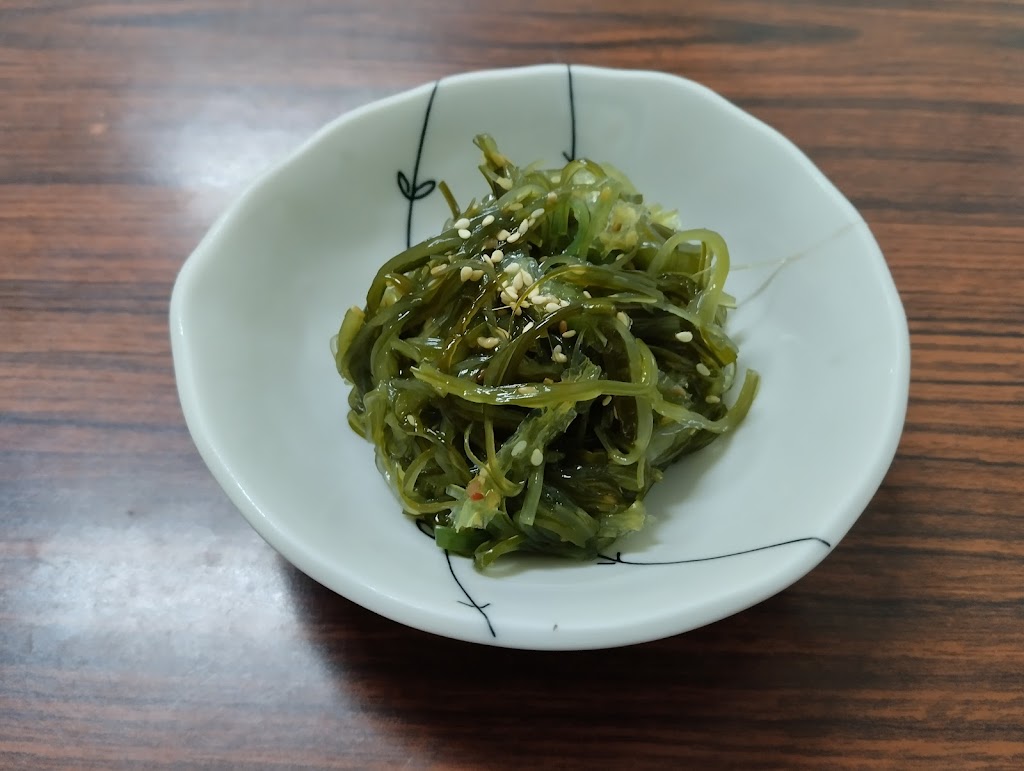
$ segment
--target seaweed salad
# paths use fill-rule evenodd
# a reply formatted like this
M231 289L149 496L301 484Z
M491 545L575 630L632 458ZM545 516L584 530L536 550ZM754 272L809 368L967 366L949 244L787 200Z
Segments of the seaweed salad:
M515 166L486 134L474 140L484 155L480 168L491 192L462 209L444 182L439 187L452 212L441 233L394 256L380 268L367 293L365 306L348 310L332 345L339 374L351 384L349 426L375 445L376 461L407 514L431 528L438 547L472 558L481 569L508 552L529 552L587 559L645 523L644 496L672 463L736 427L750 410L759 376L748 369L731 408L722 400L737 375L737 348L722 328L733 301L723 288L730 264L723 237L704 229L679 230L676 214L647 203L621 171L582 158L555 169Z

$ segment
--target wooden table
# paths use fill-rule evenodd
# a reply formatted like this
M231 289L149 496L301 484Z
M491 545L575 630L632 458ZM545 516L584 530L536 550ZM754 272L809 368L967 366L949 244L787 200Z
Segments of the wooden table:
M635 2L525 0L496 10L453 0L95 2L0 0L0 768L544 767L1024 768L1024 3L1008 0L839 0ZM862 518L826 562L788 591L744 613L682 636L628 649L572 654L517 652L458 643L400 627L332 594L287 565L243 522L202 464L183 423L172 374L167 325L168 300L177 269L217 214L258 174L330 118L372 99L457 71L553 60L666 70L704 82L794 139L859 207L878 237L906 306L912 335L913 377L905 434L888 477Z

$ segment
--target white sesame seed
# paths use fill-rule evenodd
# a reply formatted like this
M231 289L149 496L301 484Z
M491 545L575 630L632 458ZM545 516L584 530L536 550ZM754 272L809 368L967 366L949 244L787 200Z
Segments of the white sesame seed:
M470 277L472 281L479 281L483 276L485 272L481 269L477 269L472 272L471 277Z
M458 230L459 237L465 240L470 238L472 234L468 229L462 229Z
M566 355L562 351L561 345L556 345L553 350L552 355L552 360L557 363L565 363L568 359Z
M527 440L519 440L513 447L511 453L512 457L518 457L526 450L527 446Z
M567 307L571 304L570 303L567 299L562 299L558 301L559 307L565 308L563 307Z
M504 288L500 293L500 298L503 303L510 306L515 304L517 298L513 296Z
M570 329L563 333L563 337L567 339L569 339L576 336L577 332L578 331L574 330Z
M517 231L512 233L508 236L506 240L510 244L517 242L521 236L520 232Z
M499 177L495 179L497 185L505 190L510 190L512 186L512 181L505 177Z
M530 303L527 300L523 299L520 302L520 307L524 308L528 308L532 307Z
M514 284L504 287L503 293L507 294L513 298L513 300L518 299L519 294Z
M523 204L520 202L513 202L506 207L508 211L513 212L521 210L523 208Z
M551 301L546 304L545 308L545 312L552 313L560 309L560 306L557 301Z
M544 215L545 212L543 208L537 208L530 215L533 219L537 219Z
M522 275L522 271L514 275L512 286L516 289L517 293L523 289L524 283Z
M522 270L521 274L523 277L525 287L534 284L534 279L531 273L526 270Z
M701 375L706 377L711 375L709 368L701 362L700 362L696 366L696 371Z
M515 316L521 316L522 314L522 304L519 305L518 305L514 308L513 312Z
M430 274L435 276L441 274L447 269L448 265L440 264L435 266L430 269Z
M469 266L463 266L460 272L460 280L464 282L469 281L473 273L473 269Z
M616 318L628 328L631 326L631 319L624 311L620 311L616 314Z
M481 222L481 225L485 227L491 225L495 221L495 217L491 214L487 214Z
M481 348L492 349L498 345L501 340L497 337L478 337L476 342Z
M532 386L520 386L517 390L518 393L524 395L534 395L538 392L536 388Z
M508 275L512 275L519 272L521 270L521 266L517 263L510 263L504 267L503 272Z
M532 465L536 466L540 466L543 462L543 452L539 449L534 449L531 455L530 460Z
M608 406L612 401L612 396L610 395L606 395L602 401L602 403L601 401L602 406Z
M470 224L470 220L466 218L461 218L454 223L453 227L459 229L464 229L468 228Z
M693 333L689 331L682 331L675 334L675 338L679 341L685 343L691 342L693 339Z
M491 263L496 263L504 258L504 252L500 249L495 249L492 253L490 259Z
M546 197L546 201L554 203L557 199L557 195L554 191L550 191Z
M592 296L590 292L584 289L583 293L584 297L588 299L592 299Z
M520 234L525 234L531 225L532 223L530 219L525 219L521 221L517 229Z
M713 395L708 395L705 397L705 401L710 404L716 404L720 402L720 397Z
M509 230L503 229L498 232L497 237L500 240L507 240L509 237Z
M523 333L525 333L531 330L534 326L534 322L530 321L525 325L523 329Z

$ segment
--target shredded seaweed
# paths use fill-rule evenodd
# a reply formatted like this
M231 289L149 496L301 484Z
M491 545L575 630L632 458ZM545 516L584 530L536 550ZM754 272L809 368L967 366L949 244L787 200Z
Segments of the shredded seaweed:
M438 547L473 558L481 569L509 552L532 552L590 560L622 535L639 530L645 521L644 497L670 464L736 428L750 409L758 384L758 374L748 369L731 408L723 400L736 378L738 350L722 328L733 299L722 290L729 270L729 252L720 234L704 229L680 230L676 214L648 204L620 171L588 160L573 160L561 169L520 168L500 152L490 135L474 140L483 153L482 171L491 193L461 210L446 184L440 187L453 213L441 233L393 257L380 269L368 290L365 307L349 309L333 342L338 372L351 384L349 426L375 445L377 465L395 491L406 514L432 527Z

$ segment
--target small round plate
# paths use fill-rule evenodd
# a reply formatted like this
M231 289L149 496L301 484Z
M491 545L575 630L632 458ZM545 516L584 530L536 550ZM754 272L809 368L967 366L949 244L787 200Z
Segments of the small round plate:
M336 592L388 618L440 635L499 646L541 649L577 649L619 646L677 634L733 614L784 589L816 566L848 531L874 494L894 456L906 412L910 347L905 315L884 258L858 212L796 147L772 129L699 84L666 74L548 65L459 75L372 104L335 120L250 188L214 226L180 271L171 302L171 335L178 388L189 430L211 471L256 531L298 568ZM602 559L586 564L514 557L482 574L467 559L447 556L405 516L374 466L373 448L346 427L347 388L336 372L328 344L348 306L360 304L378 266L407 245L439 231L448 211L435 184L445 179L461 201L485 193L472 137L489 132L512 159L558 165L575 156L609 162L626 173L648 200L679 211L683 226L717 229L729 243L734 267L727 288L740 302L726 325L746 365L760 371L763 384L751 414L737 432L675 465L647 499L653 520L644 531L617 543Z

